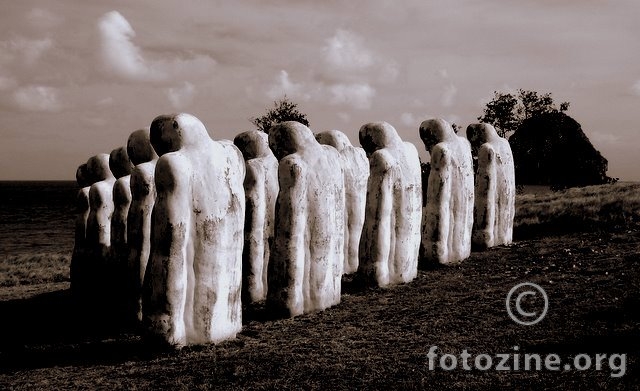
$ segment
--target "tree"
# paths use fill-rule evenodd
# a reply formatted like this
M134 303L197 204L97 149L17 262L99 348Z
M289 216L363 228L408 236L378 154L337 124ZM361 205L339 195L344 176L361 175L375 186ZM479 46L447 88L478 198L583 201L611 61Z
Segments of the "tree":
M513 151L517 183L523 184L550 185L554 190L569 187L608 183L614 181L606 175L609 162L593 146L581 128L580 124L569 116L558 111L538 114L523 121L514 134L510 137L509 142Z
M559 110L555 105L551 93L539 94L535 91L519 89L517 95L495 91L493 99L487 104L484 110L484 114L478 118L479 121L492 124L496 129L498 133L501 137L506 137L516 131L523 121L532 117L547 113L554 113L567 111L569 107L569 102L561 102Z
M278 123L288 121L297 121L309 127L309 123L306 114L299 112L297 104L289 100L286 95L280 101L274 101L274 107L270 109L262 116L250 119L251 121L258 129L267 133L272 126Z

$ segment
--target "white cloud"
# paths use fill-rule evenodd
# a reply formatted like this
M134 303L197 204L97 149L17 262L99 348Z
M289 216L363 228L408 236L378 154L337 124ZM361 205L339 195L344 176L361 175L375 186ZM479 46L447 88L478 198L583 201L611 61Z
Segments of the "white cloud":
M366 110L371 107L373 97L375 96L375 89L368 84L364 83L354 83L352 84L341 84L331 85L329 88L329 92L331 97L330 103L335 105L346 104L358 109Z
M108 71L112 72L121 77L137 80L155 80L164 78L165 76L152 69L143 57L140 50L132 41L135 36L135 32L127 20L118 11L112 11L103 15L98 22L98 28L100 33L101 43L101 53L104 64Z
M4 76L0 76L0 91L4 91L9 90L14 88L17 84L16 80L13 78Z
M417 129L423 121L434 117L429 114L416 114L409 112L405 112L400 115L400 120L403 125Z
M635 95L640 96L640 80L639 80L635 82L632 87L632 90Z
M53 42L50 38L38 39L30 39L19 36L7 41L0 42L0 49L3 53L2 58L3 63L10 62L19 59L28 65L32 65L39 60L44 53L53 47Z
M330 67L337 70L360 70L370 67L374 62L374 58L370 51L363 46L362 39L354 34L346 30L338 29L333 37L327 40L323 51L326 55L325 60Z
M445 107L449 107L453 105L455 98L457 94L457 89L453 83L448 83L444 88L444 90L441 96L441 100L440 101L442 106Z
M172 87L167 90L167 96L174 108L178 109L182 109L187 106L191 104L195 95L196 90L193 84L189 82L185 82L179 87Z
M48 10L41 8L33 8L28 12L27 16L27 20L35 27L45 30L49 29L56 26L62 22L62 18Z
M266 94L272 99L278 99L286 95L290 98L306 101L310 100L311 95L305 91L306 87L301 83L296 83L291 80L287 71L281 70L277 78L276 83L272 84Z
M351 116L347 113L343 112L339 112L337 115L339 119L346 123L351 119Z
M57 90L53 87L41 86L29 86L20 88L13 93L14 102L22 109L28 111L39 111L52 112L59 111L61 108Z

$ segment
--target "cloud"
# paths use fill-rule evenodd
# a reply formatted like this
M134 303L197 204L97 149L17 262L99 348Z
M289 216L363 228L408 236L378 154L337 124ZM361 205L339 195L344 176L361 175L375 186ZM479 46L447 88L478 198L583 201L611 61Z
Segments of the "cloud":
M18 107L27 111L34 111L55 112L60 110L61 106L56 88L44 86L34 85L17 89L13 94L13 98Z
M423 121L434 117L429 114L419 114L417 115L413 113L409 112L405 112L400 115L400 120L402 124L408 127L413 127L417 129Z
M632 90L635 95L640 96L640 80L639 80L635 82L632 87Z
M333 37L326 40L326 44L323 49L326 56L325 60L329 67L336 70L345 70L349 71L360 70L373 66L374 60L372 53L363 46L362 39L354 34L346 30L338 29Z
M276 83L272 84L266 94L272 99L277 99L282 98L284 94L293 99L298 99L304 101L310 101L311 95L305 91L308 89L301 83L296 83L291 80L287 71L281 70L277 78Z
M62 18L46 9L40 8L33 8L28 12L27 16L27 20L35 27L45 30L50 29L58 25L62 22Z
M339 84L331 85L328 89L331 97L330 99L330 103L336 105L347 104L357 109L361 109L363 110L371 108L373 98L376 92L369 84L363 83L354 83L352 84Z
M167 90L167 96L174 108L178 109L182 109L187 106L191 104L195 95L196 90L193 84L189 82L185 82L179 87L172 87Z
M3 53L2 58L2 62L11 62L15 60L20 60L30 66L37 62L47 51L53 47L53 42L50 38L36 39L30 39L18 36L6 41L0 42L0 48Z
M440 102L443 107L450 107L453 105L455 98L457 94L457 89L453 83L448 83L444 88L443 92L441 96Z
M157 80L166 77L151 68L143 57L140 50L132 41L135 36L135 32L127 20L118 11L112 11L103 15L98 22L98 29L100 34L101 44L101 53L102 59L107 70L123 78L137 80Z
M16 80L14 78L3 76L0 75L0 91L4 91L14 89L17 84Z

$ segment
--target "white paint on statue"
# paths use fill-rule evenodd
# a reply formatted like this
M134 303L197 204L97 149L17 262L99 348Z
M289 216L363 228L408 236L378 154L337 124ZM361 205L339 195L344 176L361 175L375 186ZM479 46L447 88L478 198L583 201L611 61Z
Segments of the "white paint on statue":
M243 231L245 200L243 182L245 174L244 161L239 150L229 142L216 142L210 138L203 123L191 114L182 114L158 116L151 124L151 142L159 157L155 172L155 180L157 196L153 211L151 252L143 289L143 321L150 333L170 345L179 346L221 341L235 337L242 325L241 294Z
M278 124L269 130L269 145L279 162L278 174L280 189L276 203L274 243L269 261L267 305L270 309L291 316L323 310L340 302L341 284L344 261L345 200L344 179L339 154L335 148L319 144L310 129L301 123L291 121Z
M421 173L418 152L413 144L402 141L394 127L385 122L363 124L359 132L360 142L369 157L370 171L367 193L366 214L363 232L360 244L360 267L358 272L370 284L385 286L408 282L414 279L417 275L422 209Z
M494 127L487 123L471 124L467 128L467 137L478 160L478 165L475 180L475 206L472 244L476 247L483 249L499 245L510 244L513 238L513 224L515 212L515 196L516 192L514 164L513 156L509 142L498 135Z
M457 136L449 123L441 119L432 119L422 122L419 129L420 135L431 158L431 169L428 181L426 206L424 211L422 244L427 261L449 264L461 261L469 257L471 250L471 237L473 222L474 188L474 180L473 165L470 144L465 138Z
M95 181L94 175L89 171L88 164L84 163L76 170L76 178L77 182L80 187L76 199L77 214L75 222L75 239L70 268L71 289L75 295L83 295L86 291L87 284L92 284L88 280L86 268L89 261L89 257L91 253L87 241L87 228L90 209L89 194L91 186Z
M273 240L275 205L279 190L278 179L278 161L269 148L267 134L261 131L255 130L239 134L234 138L234 143L241 151L245 160L246 172L244 187L246 200L244 244L243 255L243 299L248 303L258 302L266 299L267 291L267 276L270 251L270 244Z
M315 134L319 143L332 146L337 149L341 156L344 170L344 175L346 199L345 261L343 273L348 274L356 272L359 264L359 245L365 218L366 197L369 174L369 161L363 148L353 146L345 134L337 130L332 130Z
M127 143L127 153L134 167L131 174L130 184L131 192L131 202L127 218L127 243L128 247L127 278L127 309L130 318L142 321L142 311L141 302L142 286L150 252L151 240L151 218L156 196L154 177L155 168L158 157L150 143L150 133L148 129L140 129L131 134Z
M126 263L128 253L127 240L127 221L128 213L131 202L130 175L133 167L128 155L126 147L121 147L113 150L110 155L109 164L111 171L116 179L113 190L113 197L114 211L111 220L111 242L113 267L118 277L124 270Z
M90 210L87 222L87 243L92 258L90 262L101 265L107 261L110 256L111 240L111 219L114 211L113 196L113 188L116 180L109 167L109 154L103 153L90 158L87 163L88 170L94 175L95 182L90 186L89 195Z

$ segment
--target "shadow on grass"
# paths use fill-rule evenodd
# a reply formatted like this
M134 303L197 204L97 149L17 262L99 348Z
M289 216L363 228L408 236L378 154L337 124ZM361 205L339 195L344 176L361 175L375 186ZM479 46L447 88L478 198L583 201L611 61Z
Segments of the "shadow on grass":
M27 299L19 299L0 302L0 311L2 318L0 325L0 372L10 371L15 369L73 365L87 365L102 364L152 358L159 352L146 344L130 330L126 330L122 325L114 321L118 317L107 311L98 312L101 306L90 307L86 305L81 305L73 299L70 290L61 290L38 295Z

